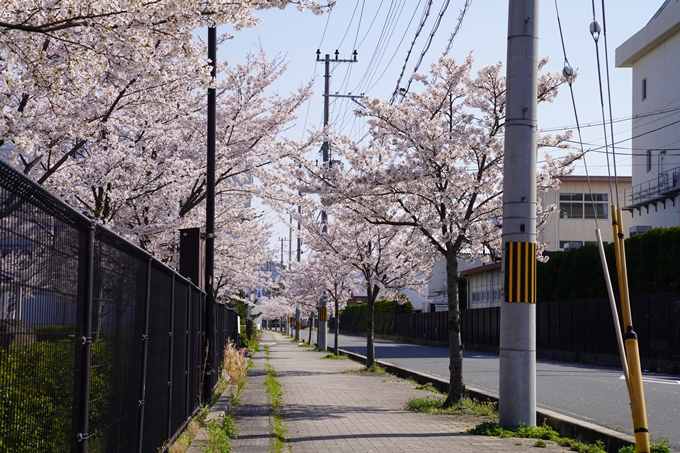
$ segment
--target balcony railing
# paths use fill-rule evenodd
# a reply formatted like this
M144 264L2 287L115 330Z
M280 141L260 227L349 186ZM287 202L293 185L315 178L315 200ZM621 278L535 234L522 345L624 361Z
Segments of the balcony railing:
M651 204L661 203L665 206L666 200L671 200L675 205L675 197L680 191L680 167L676 167L667 171L660 173L657 178L636 185L622 191L624 209L632 212L635 208L640 212L643 207L647 208Z

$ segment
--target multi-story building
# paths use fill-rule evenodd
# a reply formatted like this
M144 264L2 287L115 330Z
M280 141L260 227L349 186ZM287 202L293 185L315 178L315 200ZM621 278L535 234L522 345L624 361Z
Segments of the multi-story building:
M617 184L605 176L568 176L561 179L561 189L539 194L541 202L544 207L554 204L557 208L557 212L550 216L538 235L537 241L546 244L546 251L558 251L582 246L596 244L596 225L600 230L604 244L614 241L610 210L611 204L617 204L616 196ZM484 264L478 259L470 268L461 262L459 275L468 279L467 304L468 308L481 308L501 305L504 280L501 273L501 262L493 261ZM630 190L632 177L618 176L618 190L622 193ZM623 211L623 231L628 232L631 225L631 212ZM432 305L438 304L438 299L433 298Z
M632 68L632 187L625 193L625 206L633 215L631 232L639 232L654 227L668 227L680 225L680 85L676 81L680 68L680 3L676 0L666 0L648 24L636 33L616 49L616 67Z

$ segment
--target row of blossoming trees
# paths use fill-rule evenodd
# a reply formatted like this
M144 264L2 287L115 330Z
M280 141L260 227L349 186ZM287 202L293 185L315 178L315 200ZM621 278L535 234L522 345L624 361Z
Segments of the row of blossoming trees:
M204 225L206 145L206 90L212 82L205 43L196 37L196 31L209 26L230 25L235 31L257 23L256 8L282 8L293 3L320 13L324 9L314 1L275 0L264 2L221 0L106 1L92 0L6 0L0 10L0 94L3 100L0 121L0 146L10 150L2 156L15 167L97 221L119 233L173 267L178 257L178 229ZM238 293L239 289L257 286L260 265L268 259L269 227L255 219L258 215L247 203L257 192L250 172L282 157L276 138L295 117L295 109L310 96L310 85L286 96L267 93L287 67L281 59L269 60L264 52L249 55L241 65L218 61L217 102L216 191L217 195L216 286L219 300Z
M299 106L311 95L310 84L283 97L269 89L286 67L280 59L269 60L262 51L237 65L218 61L217 193L216 298L226 300L246 288L264 286L259 270L271 253L267 246L270 229L247 202L256 196L299 225L306 253L303 262L283 272L284 280L273 283L274 296L262 302L264 317L275 318L291 315L297 306L307 316L325 292L336 312L350 292L368 296L368 363L373 364L372 306L377 298L395 298L402 288L424 288L434 259L445 258L448 282L451 371L450 403L457 402L463 391L456 263L499 250L502 213L503 134L505 117L505 80L500 62L472 74L472 57L460 62L445 57L433 64L429 74L415 77L419 86L397 103L368 98L356 113L370 124L370 140L361 146L346 137L331 134L330 130L313 131L303 143L286 139L284 133ZM205 195L205 91L211 83L205 45L193 35L198 28L229 24L236 30L257 23L253 9L296 5L321 12L325 9L312 0L273 0L269 2L172 0L154 2L75 0L6 0L0 13L0 93L3 97L0 137L10 163L72 204L170 265L177 265L178 229L203 225ZM572 155L560 161L547 157L536 181L542 191L556 186ZM556 73L544 73L539 79L539 102L552 102L562 81ZM331 146L332 163L318 164L307 156L324 142ZM543 136L539 145L564 148L565 137ZM554 208L538 209L536 214L543 219Z
M404 288L422 289L429 279L433 260L445 259L447 277L450 349L450 386L447 404L457 403L464 393L457 273L459 261L500 252L503 190L502 186L505 112L505 77L500 63L484 67L475 74L471 71L473 60L469 57L460 62L444 57L433 64L429 74L416 76L420 89L407 94L400 103L366 97L356 115L365 118L369 125L370 141L363 147L344 136L334 136L328 131L320 131L319 136L330 143L333 159L322 166L308 157L320 139L314 136L309 143L287 143L287 158L279 163L267 177L276 196L269 199L281 213L288 206L301 205L301 213L291 209L291 214L302 226L304 242L313 255L304 265L290 271L288 283L310 295L326 289L336 301L338 287L367 296L367 361L370 366L375 360L373 340L373 304L379 297L393 298ZM547 155L537 177L538 189L544 191L559 186L559 177L570 172L569 164L577 155L569 154L559 161ZM538 102L551 102L563 80L557 73L543 73L539 79ZM541 136L539 147L566 147L567 136ZM555 206L542 207L536 202L539 225L544 222Z

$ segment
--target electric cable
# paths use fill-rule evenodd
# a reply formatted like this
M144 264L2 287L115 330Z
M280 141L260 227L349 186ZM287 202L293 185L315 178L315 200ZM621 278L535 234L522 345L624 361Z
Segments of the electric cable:
M447 45L442 55L447 56L450 51L452 47L453 42L459 31L462 25L463 20L471 4L471 0L465 0L465 2L462 10L461 10L455 27L449 38Z
M566 49L557 0L554 0L558 26L563 53L564 61L564 65L563 74L569 86L573 110L577 128L577 132L579 139L579 149L586 173L588 188L595 219L596 227L599 231L598 217L593 195L592 185L588 169L586 156L583 147L583 143L582 134L578 117L578 113L573 88L573 79L574 71L568 60Z
M604 136L605 149L609 151L609 146L607 134L606 119L604 100L602 77L601 62L599 50L599 38L602 31L600 24L596 21L596 13L595 0L591 0L593 20L590 25L590 33L593 38L595 47L596 58L600 99ZM606 159L608 167L608 173L610 180L610 195L614 201L613 192L613 189L611 182L611 170L608 152L606 155Z
M395 89L390 100L390 104L392 104L396 98L398 92L400 87L401 81L405 72L411 53L414 47L416 41L419 35L424 27L426 20L429 15L433 0L429 0L428 4L426 6L417 29L415 35L407 52L403 66L400 74L397 81Z
M612 112L611 89L608 54L607 34L606 32L607 28L606 24L605 5L605 0L602 0L602 27L604 39L605 63L606 77L608 104L610 125L612 141L614 140L614 133L612 120L613 116ZM612 152L616 201L617 206L620 206L618 195L618 183L616 161L615 146L612 142Z
M429 49L433 39L438 29L444 14L446 11L451 0L445 0L431 32L424 48L420 55L412 74L404 90L399 92L399 94L402 100L408 92L416 74L426 54Z

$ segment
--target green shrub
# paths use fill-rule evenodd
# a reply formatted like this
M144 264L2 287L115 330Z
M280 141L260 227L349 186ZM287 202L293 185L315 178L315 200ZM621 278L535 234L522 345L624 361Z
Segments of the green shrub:
M347 331L364 332L367 328L366 322L367 310L367 303L350 305L340 312L340 324L342 329ZM405 313L414 313L415 311L410 301L400 305L395 301L386 300L377 300L374 305L374 315L393 315ZM394 321L375 322L374 326L374 332L382 334L394 334Z
M626 258L628 273L630 295L650 294L668 292L680 292L680 275L677 271L680 266L680 226L668 228L655 228L644 233L637 234L625 240ZM577 249L564 252L550 252L548 263L537 263L537 302L602 297L607 295L599 252L597 246L584 246ZM618 287L615 264L615 253L613 244L608 244L604 247L610 275L614 288L614 292L618 295Z

